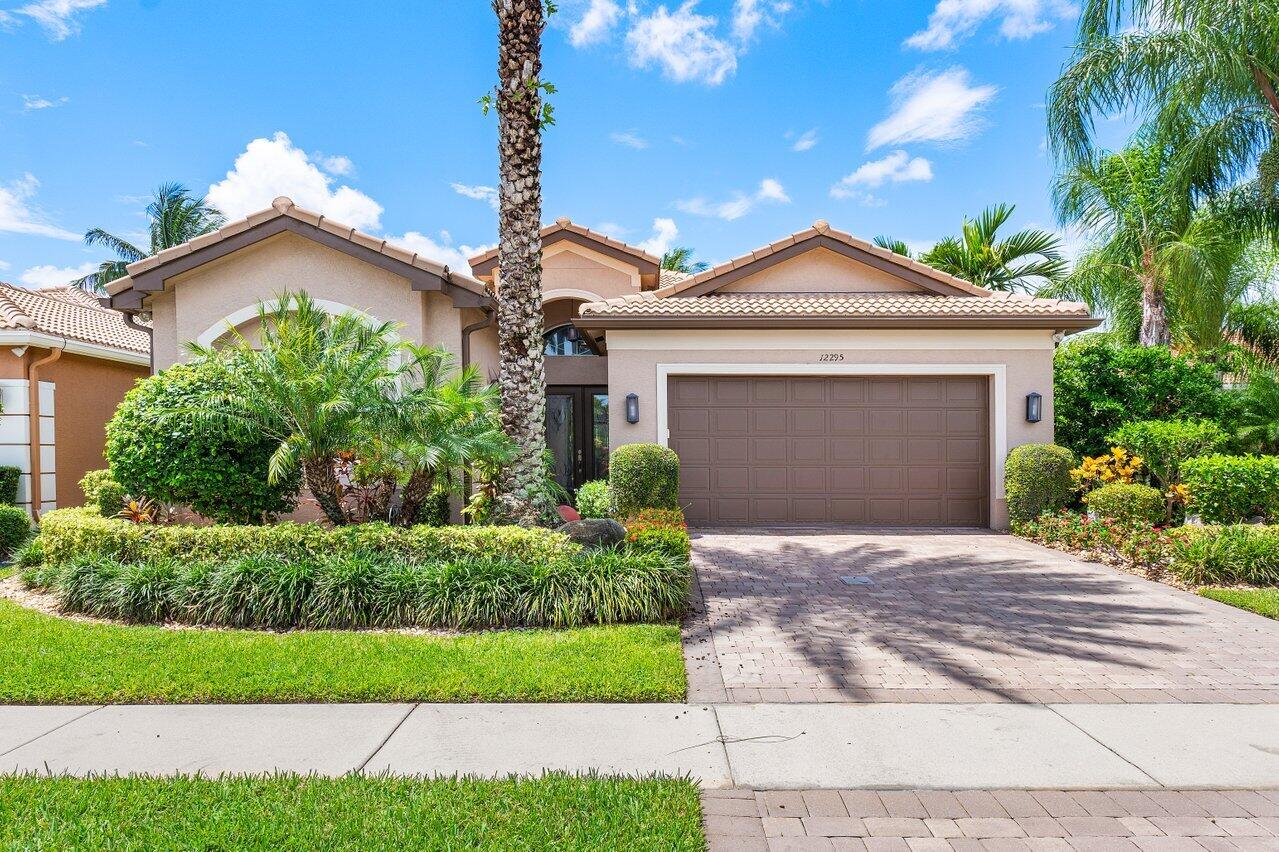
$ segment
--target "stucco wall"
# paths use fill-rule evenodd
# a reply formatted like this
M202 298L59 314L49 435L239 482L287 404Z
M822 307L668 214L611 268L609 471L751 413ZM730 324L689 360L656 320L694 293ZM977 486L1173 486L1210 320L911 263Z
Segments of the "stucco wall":
M804 253L719 288L719 292L925 292L911 284L872 267L824 248L819 248Z
M991 520L995 528L1007 526L1007 511L1002 488L1003 458L994 445L1002 431L1007 450L1024 443L1050 443L1053 439L1052 359L1054 349L1051 330L987 331L938 330L680 331L609 332L608 337L609 397L619 401L632 392L640 397L640 423L627 424L622 404L611 405L610 442L613 448L627 443L665 441L659 434L657 410L662 402L658 387L658 365L795 365L792 374L856 374L858 365L945 365L947 370L964 369L953 365L996 366L1002 369L1004 388L1004 411L997 411L992 377L991 418L1003 418L1002 430L991 422ZM1043 420L1035 425L1024 421L1024 398L1032 390L1044 396Z
M89 471L104 468L105 425L126 393L138 380L149 374L149 368L64 353L58 361L41 368L39 378L54 383L56 390L55 444L56 460L56 497L59 508L83 505L83 495L77 483Z
M603 298L612 298L640 291L640 281L638 269L623 262L572 243L562 242L551 245L543 253L543 294L552 294L557 290L582 290Z
M360 310L379 321L392 321L401 325L400 333L410 340L444 346L460 356L460 314L444 295L413 291L407 279L301 237L287 232L179 276L171 282L172 291L152 298L156 335L155 350L157 370L185 358L184 344L223 322L226 317L286 291L304 290L314 298Z

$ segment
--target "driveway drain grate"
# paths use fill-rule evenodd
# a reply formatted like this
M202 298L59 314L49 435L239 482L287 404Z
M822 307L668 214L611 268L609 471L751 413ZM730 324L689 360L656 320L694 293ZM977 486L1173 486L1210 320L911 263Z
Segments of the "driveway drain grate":
M857 575L855 576L841 576L841 581L845 584L850 586L863 585L868 585L872 584L872 580L870 576L864 575Z

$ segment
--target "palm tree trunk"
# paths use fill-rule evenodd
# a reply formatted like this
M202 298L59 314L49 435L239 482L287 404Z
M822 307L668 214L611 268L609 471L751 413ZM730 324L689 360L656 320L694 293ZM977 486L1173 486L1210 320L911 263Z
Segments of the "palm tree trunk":
M422 506L431 494L434 487L435 479L434 471L421 469L411 474L401 493L401 505L396 519L396 523L403 526L412 526L416 522Z
M1170 341L1170 331L1167 318L1165 291L1161 277L1153 262L1152 253L1147 249L1143 258L1140 278L1142 285L1142 321L1138 342L1143 346L1167 346Z
M341 506L340 493L340 485L331 460L310 460L303 462L303 478L314 499L329 521L336 526L346 525L347 519Z
M541 217L541 89L541 36L545 23L543 0L492 0L499 26L499 49L497 102L500 164L498 324L502 426L517 448L516 457L501 475L498 520L535 526L553 512L544 491L545 401L541 295L540 221Z

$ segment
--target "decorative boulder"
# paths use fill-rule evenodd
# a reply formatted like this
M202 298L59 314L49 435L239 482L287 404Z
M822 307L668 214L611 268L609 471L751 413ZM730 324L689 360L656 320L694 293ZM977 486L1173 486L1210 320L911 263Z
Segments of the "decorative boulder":
M614 546L625 540L626 529L614 519L589 518L567 522L557 529L566 535L573 541L587 548L600 548Z

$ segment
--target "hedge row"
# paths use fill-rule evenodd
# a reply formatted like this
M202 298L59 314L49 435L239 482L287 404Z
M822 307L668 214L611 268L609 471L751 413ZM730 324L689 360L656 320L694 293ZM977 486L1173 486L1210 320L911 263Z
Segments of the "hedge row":
M90 508L52 510L41 517L40 540L46 564L59 567L86 556L112 559L125 563L156 562L172 558L216 562L234 557L268 555L284 559L309 560L373 552L389 558L418 561L449 561L476 558L533 563L566 559L580 550L563 534L554 531L506 526L441 527L421 526L405 528L376 523L327 528L312 524L284 523L266 526L211 525L144 525L102 516Z
M405 627L463 629L542 627L567 628L595 624L666 621L682 616L687 605L690 579L688 561L657 555L602 550L537 563L474 558L422 562L391 558L379 553L349 553L319 558L285 558L264 553L217 563L173 559L127 562L101 556L82 558L58 567L46 565L23 574L28 584L53 590L66 611L139 623L179 622L198 625L270 629L303 628L346 629Z
M1188 510L1210 523L1237 523L1258 516L1268 521L1279 521L1279 456L1239 456L1211 455L1187 460L1182 465L1182 480L1190 495Z

